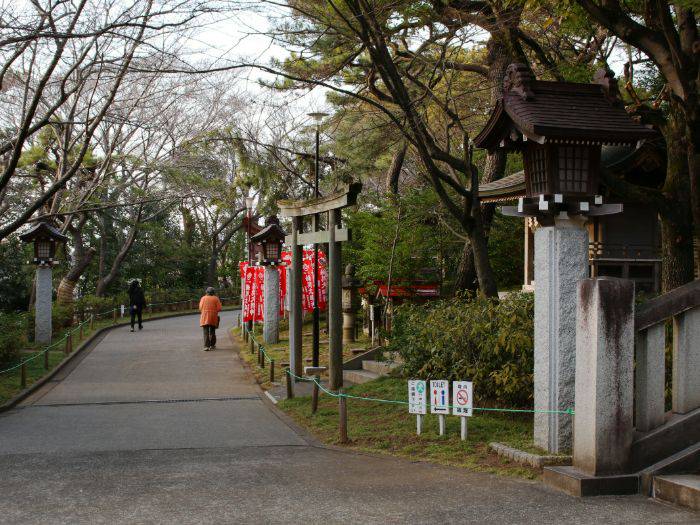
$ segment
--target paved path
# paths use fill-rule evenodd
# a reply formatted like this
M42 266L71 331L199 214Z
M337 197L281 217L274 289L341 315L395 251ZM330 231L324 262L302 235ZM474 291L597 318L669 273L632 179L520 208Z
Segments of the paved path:
M218 351L202 353L197 319L191 316L146 323L144 331L133 334L123 328L112 331L70 371L64 373L20 408L0 416L0 522L5 523L430 523L700 523L699 515L638 497L577 499L547 489L540 484L384 457L375 457L314 446L284 423L262 402L221 329ZM223 326L236 322L231 312L222 319Z

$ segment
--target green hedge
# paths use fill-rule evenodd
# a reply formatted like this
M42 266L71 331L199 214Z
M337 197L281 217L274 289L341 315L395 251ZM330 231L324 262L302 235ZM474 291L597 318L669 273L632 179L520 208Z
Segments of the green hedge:
M0 368L3 368L16 362L19 354L19 350L26 344L27 320L26 315L17 313L0 313Z
M401 305L394 316L389 349L399 354L405 362L404 373L413 378L430 379L469 380L474 381L475 395L482 402L490 401L515 407L531 406L533 397L534 299L532 294L516 293L499 302L481 297L464 296L418 305Z

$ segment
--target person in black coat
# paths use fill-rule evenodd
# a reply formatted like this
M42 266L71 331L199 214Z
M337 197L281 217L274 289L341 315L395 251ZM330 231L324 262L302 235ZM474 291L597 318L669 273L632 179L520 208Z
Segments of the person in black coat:
M143 308L146 304L143 289L142 289L138 280L134 279L130 284L128 292L130 304L131 324L131 332L134 332L135 319L137 316L139 330L143 329L142 322L142 314Z

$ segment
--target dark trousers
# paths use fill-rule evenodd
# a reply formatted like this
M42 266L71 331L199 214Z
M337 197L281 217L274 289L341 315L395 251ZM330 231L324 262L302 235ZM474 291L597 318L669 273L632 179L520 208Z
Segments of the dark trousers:
M134 306L132 305L130 309L131 319L131 327L133 330L135 323L135 319L138 318L138 324L140 329L142 326L142 307L140 306Z
M201 328L203 328L204 346L209 348L216 347L216 327L211 325L206 325Z

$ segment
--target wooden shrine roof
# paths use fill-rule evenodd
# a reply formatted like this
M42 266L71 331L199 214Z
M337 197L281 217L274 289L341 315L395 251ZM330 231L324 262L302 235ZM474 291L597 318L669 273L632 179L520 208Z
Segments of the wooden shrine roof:
M600 144L634 144L641 140L648 139L658 136L656 131L638 123L626 112L620 98L616 82L611 74L602 70L597 73L593 84L543 81L536 80L525 66L513 63L507 71L504 83L504 94L495 107L485 127L474 140L476 147L492 150L498 147L522 148L526 139L540 143L553 142Z

